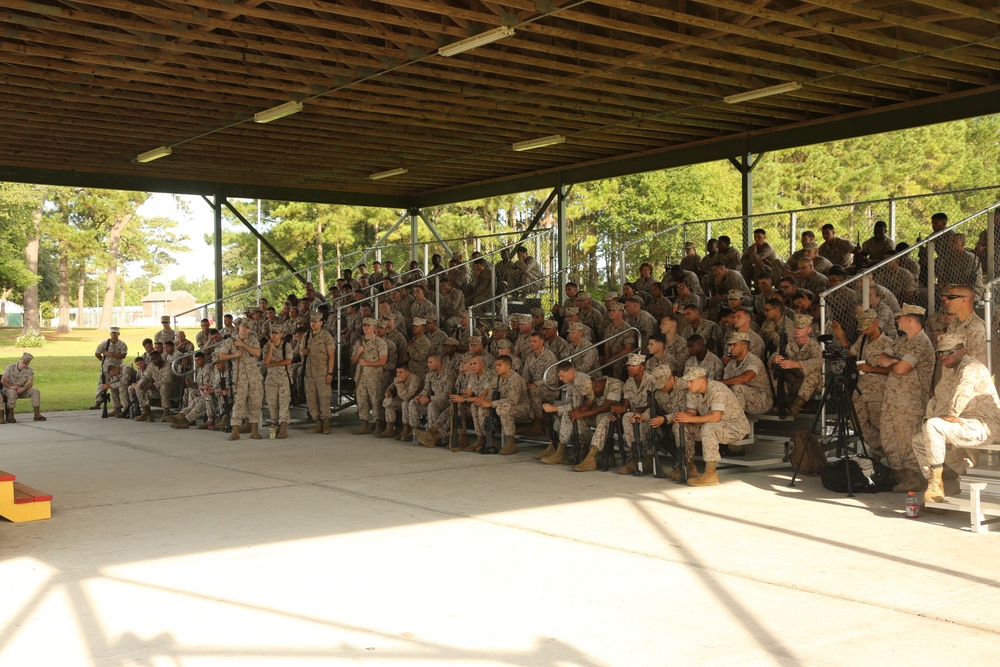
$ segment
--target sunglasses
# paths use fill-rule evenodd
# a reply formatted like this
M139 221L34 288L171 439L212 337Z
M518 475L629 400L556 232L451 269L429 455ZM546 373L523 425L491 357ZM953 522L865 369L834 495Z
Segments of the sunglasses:
M969 298L968 296L964 295L953 295L947 294L949 295L942 295L941 299L942 298L948 300L960 299L964 299Z
M938 357L944 357L949 356L959 350L961 348L951 348L953 349L943 351L939 351L936 353Z

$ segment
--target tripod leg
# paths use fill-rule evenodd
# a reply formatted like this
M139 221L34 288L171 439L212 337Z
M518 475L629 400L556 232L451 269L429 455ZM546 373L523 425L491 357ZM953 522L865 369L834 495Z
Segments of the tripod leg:
M824 408L826 407L833 383L834 379L832 376L825 386L819 407L809 430L807 433L807 437L811 436L815 431L817 425L824 413ZM792 478L788 486L793 488L798 475L804 458L804 451L802 456L800 457L795 467ZM825 456L825 449L823 449L821 443L821 449Z

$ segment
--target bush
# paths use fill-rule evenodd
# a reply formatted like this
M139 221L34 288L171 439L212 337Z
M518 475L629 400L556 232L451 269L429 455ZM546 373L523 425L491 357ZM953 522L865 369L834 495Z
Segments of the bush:
M41 347L46 343L46 339L40 333L31 332L19 336L15 339L14 346L20 348L37 348Z

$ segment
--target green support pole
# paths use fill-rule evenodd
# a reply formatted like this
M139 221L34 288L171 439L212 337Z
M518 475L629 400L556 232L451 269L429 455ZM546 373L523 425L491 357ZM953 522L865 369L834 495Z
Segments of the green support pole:
M214 221L214 243L215 265L215 286L216 312L215 327L222 327L224 311L222 300L224 296L223 287L222 234L222 209L226 199L220 186L216 193L213 207Z
M564 273L568 270L568 263L566 219L566 209L568 196L570 189L567 185L560 185L558 189L557 224L557 243L558 247L557 256L557 267L563 283L569 280L569 275ZM561 291L563 285L560 285L556 288Z

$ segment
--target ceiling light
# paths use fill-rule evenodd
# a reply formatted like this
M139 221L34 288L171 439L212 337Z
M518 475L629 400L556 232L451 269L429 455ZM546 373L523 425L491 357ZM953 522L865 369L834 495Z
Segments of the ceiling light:
M368 177L372 180L378 180L392 177L408 173L408 170L404 168L398 168L389 170L372 174Z
M167 146L161 146L138 155L136 159L138 163L147 163L163 157L171 155L172 151L172 148Z
M514 35L515 31L509 27L503 26L439 48L438 54L444 57L450 57Z
M800 82L789 82L756 90L731 95L724 98L724 102L728 104L736 104L756 99L800 90L801 86Z
M531 140L514 143L512 147L514 151L526 151L564 143L566 140L565 136L559 135L552 135Z
M255 114L254 121L258 123L267 123L302 111L303 107L301 102L292 101Z

